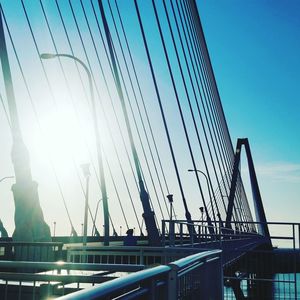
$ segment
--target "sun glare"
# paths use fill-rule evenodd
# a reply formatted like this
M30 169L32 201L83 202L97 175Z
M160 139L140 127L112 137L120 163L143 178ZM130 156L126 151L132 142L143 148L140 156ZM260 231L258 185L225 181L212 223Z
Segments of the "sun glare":
M56 166L63 168L67 161L71 159L78 165L90 161L88 147L93 141L93 132L89 122L84 122L84 127L78 120L74 112L70 109L63 108L58 111L45 113L40 122L41 124L41 130L37 130L33 136L33 142L34 152L39 156L45 157L45 154L49 156Z

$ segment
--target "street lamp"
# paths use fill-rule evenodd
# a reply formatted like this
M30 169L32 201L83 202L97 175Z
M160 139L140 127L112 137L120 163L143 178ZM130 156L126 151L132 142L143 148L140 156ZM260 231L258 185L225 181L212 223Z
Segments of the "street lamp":
M210 189L209 181L207 176L203 171L196 169L188 169L188 172L196 172L200 173L205 177L207 184L208 191L210 199L211 207L212 207L212 211L214 219L215 220L216 220L214 211L213 206L212 197ZM213 226L211 220L211 219L208 214L208 212L206 206L207 205L203 205L206 207L204 207L207 217L208 228L210 233L213 234L214 234Z
M85 70L88 77L89 86L90 92L90 98L92 109L92 116L95 135L96 142L97 156L99 169L101 190L103 203L104 219L104 245L109 245L109 221L108 202L106 188L104 173L102 156L100 138L97 119L96 114L96 108L95 103L93 86L91 73L89 69L85 64L85 63L78 58L72 55L68 54L58 54L44 53L40 55L40 59L50 59L54 58L63 57L69 58L79 63Z
M99 199L97 203L94 217L93 222L93 223L92 235L98 236L99 238L100 234L99 231L97 229L96 224L95 226L98 211L99 205L102 200L103 199Z
M212 198L210 186L209 181L207 176L203 171L196 169L188 169L188 172L196 172L200 173L205 177L207 185L209 195L210 199L211 205L213 208ZM213 213L214 215L214 210Z
M172 222L172 216L173 202L173 194L169 194L168 196L167 194L167 198L170 204L170 219Z
M53 237L55 237L56 231L56 223L54 220L53 225L54 228L53 229Z
M16 178L13 176L6 176L2 178L1 177L0 182L1 182L5 180L5 179Z
M212 198L210 188L209 181L207 176L203 171L196 169L188 169L188 172L197 172L202 174L205 178L207 183L208 189L210 200L211 202L212 200Z
M81 167L83 171L84 176L86 179L86 185L85 200L84 219L83 238L83 245L85 246L87 242L87 234L88 216L88 209L89 203L88 205L89 189L89 184L90 174L89 165L88 163L86 164L82 164Z

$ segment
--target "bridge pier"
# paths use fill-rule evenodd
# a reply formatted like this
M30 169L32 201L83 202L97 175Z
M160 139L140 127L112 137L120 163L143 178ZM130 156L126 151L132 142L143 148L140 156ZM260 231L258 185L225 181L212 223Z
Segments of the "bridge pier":
M16 103L11 74L7 51L2 18L2 13L0 13L0 56L5 88L9 111L11 133L13 138L13 143L11 155L15 173L16 182L12 188L15 205L15 230L13 237L15 241L24 241L28 242L43 241L51 241L50 228L45 222L39 200L37 188L37 183L32 180L28 151L23 141L22 135L19 122Z

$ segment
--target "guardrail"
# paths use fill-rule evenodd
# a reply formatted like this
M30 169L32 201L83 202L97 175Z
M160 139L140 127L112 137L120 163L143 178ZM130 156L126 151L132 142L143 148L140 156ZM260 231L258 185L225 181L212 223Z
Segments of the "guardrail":
M286 222L267 222L271 237L264 237L253 230L262 222L249 222L249 224L241 224L238 222L232 222L232 229L228 229L221 226L220 222L212 222L213 226L210 229L206 222L198 221L188 222L184 220L163 221L162 233L163 243L175 249L184 245L188 245L192 247L218 248L223 250L223 262L225 286L225 299L245 299L244 297L255 299L300 299L300 223ZM163 227L170 229L168 235Z
M120 276L120 271L123 274L139 271L144 269L144 265L94 264L66 263L62 262L26 262L4 261L0 261L0 269L8 271L0 273L0 299L8 300L11 299L51 299L97 284L111 280Z
M190 222L178 220L163 220L162 225L162 245L176 248L184 246L189 247L212 249L227 249L228 247L239 248L245 245L257 244L265 242L265 238L253 231L247 232L209 225L205 225L200 221L194 221ZM166 228L169 227L169 234L166 234Z
M118 298L127 299L159 299L163 300L184 299L201 299L206 300L210 299L223 300L223 283L221 250L214 250L201 253L194 254L171 263L167 265L155 267L104 283L96 287L76 292L59 298L61 300L67 300L72 299L76 300L91 299L97 300Z
M114 264L116 263L153 265L158 264L165 264L198 252L205 250L185 247L178 247L175 249L172 247L158 247L136 246L75 246L67 247L67 262L72 262L106 263Z
M0 259L3 260L31 261L56 261L62 259L62 253L63 243L57 242L17 242L9 241L7 242L0 242Z
M221 221L211 221L212 225L208 225L206 221L195 220L188 222L185 220L162 220L162 244L172 246L188 244L192 246L195 244L205 244L218 241L221 243L223 241L252 238L255 237L263 237L257 233L256 229L258 225L263 224L262 222L244 222L243 224L240 222L231 222L231 224L233 229L224 228ZM289 248L295 249L300 247L300 223L290 222L266 222L269 228L271 241L273 246ZM194 234L190 234L193 230Z

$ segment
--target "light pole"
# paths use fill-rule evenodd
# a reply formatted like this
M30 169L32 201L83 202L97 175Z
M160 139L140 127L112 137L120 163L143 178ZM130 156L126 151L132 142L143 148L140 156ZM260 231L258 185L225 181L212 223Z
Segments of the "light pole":
M203 233L203 224L204 218L203 220L204 207L199 207L199 209L201 213L201 233Z
M104 245L109 245L109 220L108 201L105 181L103 164L100 137L96 113L96 109L94 95L93 85L91 73L89 69L85 64L85 63L78 58L72 55L68 54L56 54L44 53L39 56L43 59L50 59L54 58L63 57L69 58L79 63L85 70L88 77L90 93L90 98L92 109L92 116L95 135L96 143L97 156L99 169L101 190L103 203L104 219Z
M207 176L203 171L196 169L188 169L188 172L196 172L200 173L205 177L207 184L209 194L210 200L211 202L212 200L212 198L210 188L209 181Z
M96 227L96 224L95 226L98 211L99 205L102 200L101 198L100 200L98 200L96 207L94 218L93 223L92 235L99 236L100 236L100 234Z
M167 198L170 204L170 221L172 221L172 217L173 203L173 194L169 194L168 196L167 194Z
M0 182L1 182L5 180L5 179L16 178L13 176L6 176L2 178L1 177Z
M86 185L85 200L84 219L83 238L83 245L85 246L87 242L87 235L88 217L88 211L89 203L88 205L89 191L89 182L90 176L89 165L88 163L86 164L81 165L81 167L83 171L84 176L86 179Z
M210 199L210 201L212 209L213 216L214 220L216 220L215 213L213 208L213 204L212 199L213 201L211 194L209 182L207 175L202 171L197 169L188 169L188 172L196 172L200 173L205 177L207 184L208 191ZM209 216L207 208L204 202L204 207L207 217L207 219L208 229L211 234L214 234L213 223L212 225L211 218Z
M54 228L53 233L53 237L55 237L56 231L56 222L55 221L53 222Z
M188 169L188 172L196 172L200 173L205 177L207 185L210 201L210 202L213 209L213 205L211 191L209 181L207 176L203 171L196 169ZM214 219L216 219L215 216L214 211L212 208L213 216L214 214Z

